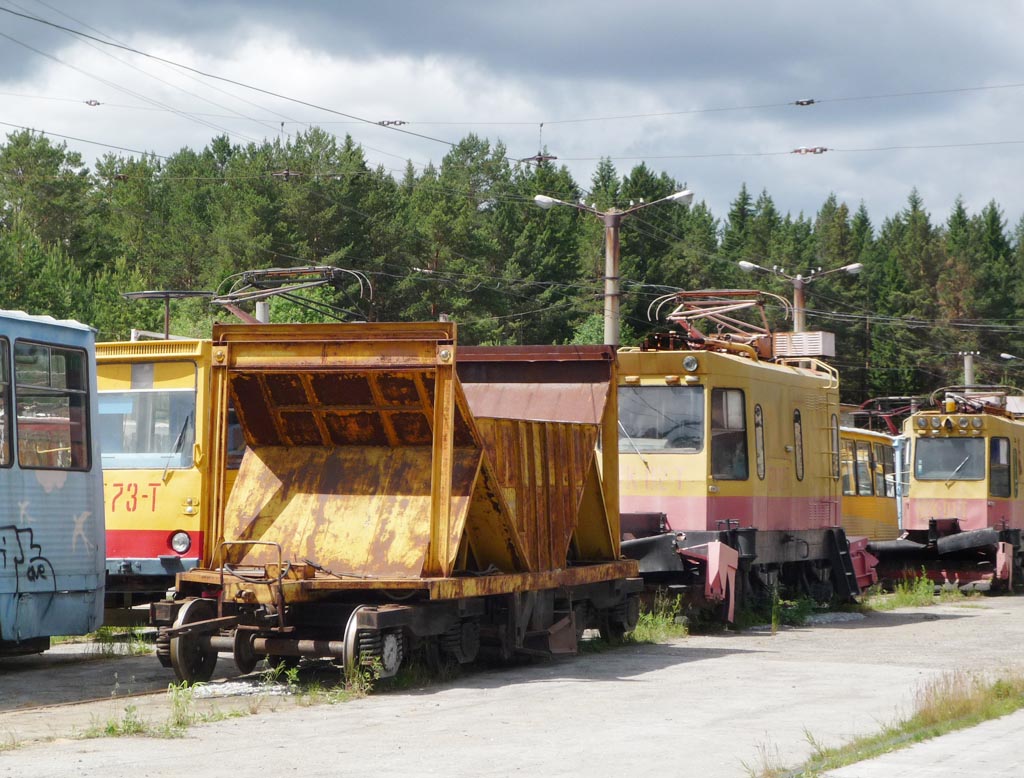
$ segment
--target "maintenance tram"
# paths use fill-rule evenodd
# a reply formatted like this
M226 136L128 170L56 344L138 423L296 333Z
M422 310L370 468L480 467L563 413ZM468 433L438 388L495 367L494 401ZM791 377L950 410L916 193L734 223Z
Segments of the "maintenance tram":
M97 429L101 441L107 533L107 609L111 611L158 599L172 586L176 574L197 566L204 540L204 522L210 513L211 427L210 423L211 349L210 340L165 339L98 343L96 350L99 395ZM228 489L240 462L243 443L231 410L226 461Z
M965 588L1005 590L1024 584L1021 535L1024 528L1024 505L1020 502L1021 450L1024 445L1024 399L1014 390L1003 387L960 386L943 388L932 394L928 407L913 414L904 424L910 467L908 491L903 500L903 531L897 540L872 542L871 550L880 557L881 575L894 578L917 575L923 570L938 585L953 585Z
M749 291L679 293L664 299L677 307L667 318L683 330L650 336L641 347L620 350L619 410L620 498L624 554L638 560L646 582L699 599L727 602L728 620L732 620L737 599L755 601L778 586L824 599L853 597L872 580L871 559L860 546L852 549L840 522L840 436L837 371L817 359L775 357L773 340L763 313L763 293ZM737 318L753 310L760 312L760 323ZM710 335L697 328L705 320L717 329Z
M101 626L103 613L104 515L98 438L90 427L96 414L93 330L81 323L0 310L0 492L5 497L0 503L0 656L45 651L52 635L83 635Z

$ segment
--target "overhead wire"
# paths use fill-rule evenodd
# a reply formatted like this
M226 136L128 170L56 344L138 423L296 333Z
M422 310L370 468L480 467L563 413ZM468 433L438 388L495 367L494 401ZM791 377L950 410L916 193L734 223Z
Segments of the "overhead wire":
M122 86L110 80L94 74L80 67L64 61L58 57L0 31L0 37L54 62L84 75L119 91L151 104L164 107L181 117L228 135L239 135L245 139L255 141L254 139L241 133L233 133L226 128L204 119L192 116L185 112ZM1 7L0 10L9 10Z

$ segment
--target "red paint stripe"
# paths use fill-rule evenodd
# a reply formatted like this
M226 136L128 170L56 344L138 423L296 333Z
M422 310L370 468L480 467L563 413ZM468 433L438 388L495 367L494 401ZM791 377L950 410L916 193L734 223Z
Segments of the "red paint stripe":
M198 559L203 543L203 536L201 532L189 532L193 544L185 555L177 555L170 546L170 539L174 532L163 530L110 530L106 531L107 558L128 559L155 558L162 555L173 555L188 559Z
M677 531L701 531L722 529L718 521L738 520L741 527L754 527L760 530L810 530L839 525L838 498L833 501L821 498L799 497L736 497L732 496L690 497L647 496L620 494L620 509L624 512L665 512L670 529Z

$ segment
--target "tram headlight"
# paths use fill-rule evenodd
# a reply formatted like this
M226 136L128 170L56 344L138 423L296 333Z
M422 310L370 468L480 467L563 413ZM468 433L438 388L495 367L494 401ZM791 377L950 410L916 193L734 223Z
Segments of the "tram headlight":
M181 531L177 531L172 535L170 544L172 549L179 554L187 553L191 547L191 539L187 532Z
M974 417L971 421L972 427L976 429L981 429L983 425L983 421L981 417Z
M934 429L940 429L942 422L941 418L937 416L933 416L931 419L931 427Z
M958 420L958 424L960 428L965 429L969 427L970 421L967 417L960 417Z
M916 420L916 425L919 429L923 429L927 428L928 422L927 418L923 417L918 417Z
M697 358L694 356L690 355L683 358L683 365L684 369L688 372L695 372L698 368L699 364Z

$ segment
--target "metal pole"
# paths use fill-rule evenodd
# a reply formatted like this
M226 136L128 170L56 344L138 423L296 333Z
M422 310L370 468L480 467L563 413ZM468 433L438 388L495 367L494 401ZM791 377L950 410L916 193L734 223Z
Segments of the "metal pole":
M804 293L805 283L801 275L797 275L793 280L794 294L794 333L801 333L805 331L805 295Z
M619 302L620 296L619 281L620 239L620 227L623 214L615 210L601 214L605 229L606 258L604 304L604 343L617 348L620 344Z
M964 382L965 386L973 386L975 382L974 365L974 357L977 352L961 352L964 359Z

